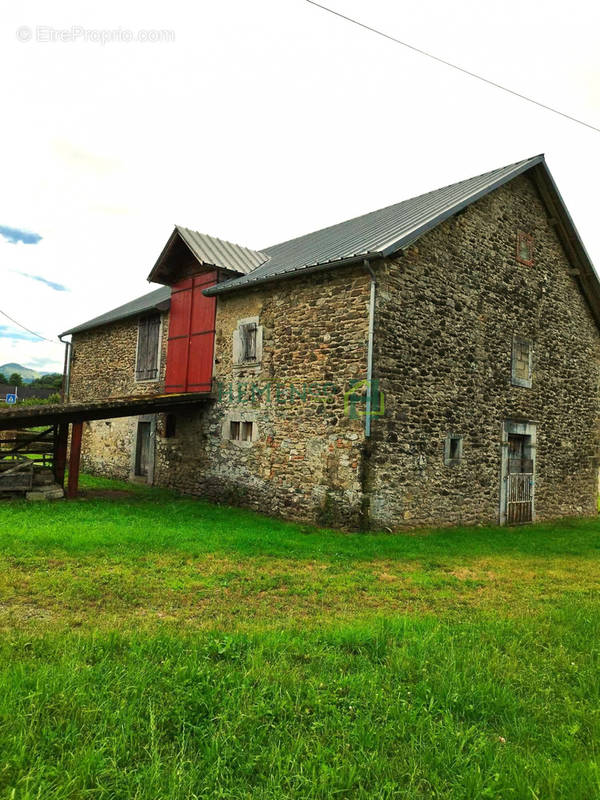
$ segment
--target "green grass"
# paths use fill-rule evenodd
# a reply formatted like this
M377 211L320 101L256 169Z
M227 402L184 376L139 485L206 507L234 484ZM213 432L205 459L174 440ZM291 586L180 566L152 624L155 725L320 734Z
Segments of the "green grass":
M51 504L2 503L0 516L0 798L102 798L457 798L537 798L600 798L597 746L600 738L599 521L573 520L516 529L478 528L435 531L414 535L350 534L276 521L253 513L182 498L166 492L85 477L86 496L77 501Z

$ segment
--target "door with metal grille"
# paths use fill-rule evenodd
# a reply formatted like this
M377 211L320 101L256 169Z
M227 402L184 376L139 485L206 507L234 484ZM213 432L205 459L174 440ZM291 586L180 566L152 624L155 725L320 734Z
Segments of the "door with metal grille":
M531 522L533 518L534 480L533 460L530 456L530 436L517 434L508 434L508 466L506 479L507 483L506 492L506 523L511 524L517 524Z

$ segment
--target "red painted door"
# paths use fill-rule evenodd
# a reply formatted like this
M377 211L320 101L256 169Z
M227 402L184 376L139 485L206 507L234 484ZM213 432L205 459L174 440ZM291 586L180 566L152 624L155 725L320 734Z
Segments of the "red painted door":
M212 383L216 304L216 297L206 297L202 294L203 290L216 283L216 271L180 281L172 287L167 358L165 391L169 393L190 392L210 392Z

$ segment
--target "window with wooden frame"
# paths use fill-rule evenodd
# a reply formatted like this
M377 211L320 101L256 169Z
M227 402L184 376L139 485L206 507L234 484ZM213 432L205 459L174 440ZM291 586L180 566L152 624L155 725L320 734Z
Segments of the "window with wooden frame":
M528 266L532 266L534 262L534 240L533 235L519 230L517 234L516 257L518 262Z
M138 335L135 377L137 381L157 380L159 369L161 317L160 314L154 314L140 318L138 326Z
M457 465L462 461L463 443L463 436L454 433L450 433L446 436L444 451L444 462L446 466L452 466Z
M249 323L239 325L241 347L241 357L244 362L249 363L255 363L257 359L257 324L253 322Z
M263 328L258 324L258 317L250 317L239 320L233 336L233 365L240 367L259 366L262 359Z
M512 355L511 381L513 385L531 388L532 384L532 372L533 344L530 340L517 335L513 336Z
M229 432L230 434L229 438L233 441L239 441L250 442L253 440L254 432L254 423L251 421L241 421L235 420L230 422Z

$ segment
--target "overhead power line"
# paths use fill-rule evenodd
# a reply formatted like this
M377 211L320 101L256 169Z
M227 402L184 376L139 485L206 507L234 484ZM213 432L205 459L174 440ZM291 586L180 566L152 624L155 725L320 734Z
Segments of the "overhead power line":
M310 4L351 23L442 64L512 95L594 131L600 133L600 128L532 98L467 69L457 65L409 43L401 40L385 32L319 3L314 0L305 0Z
M33 331L20 323L5 312L0 309L0 314L9 320L14 324L41 340L52 343L59 343L55 340L51 340Z

